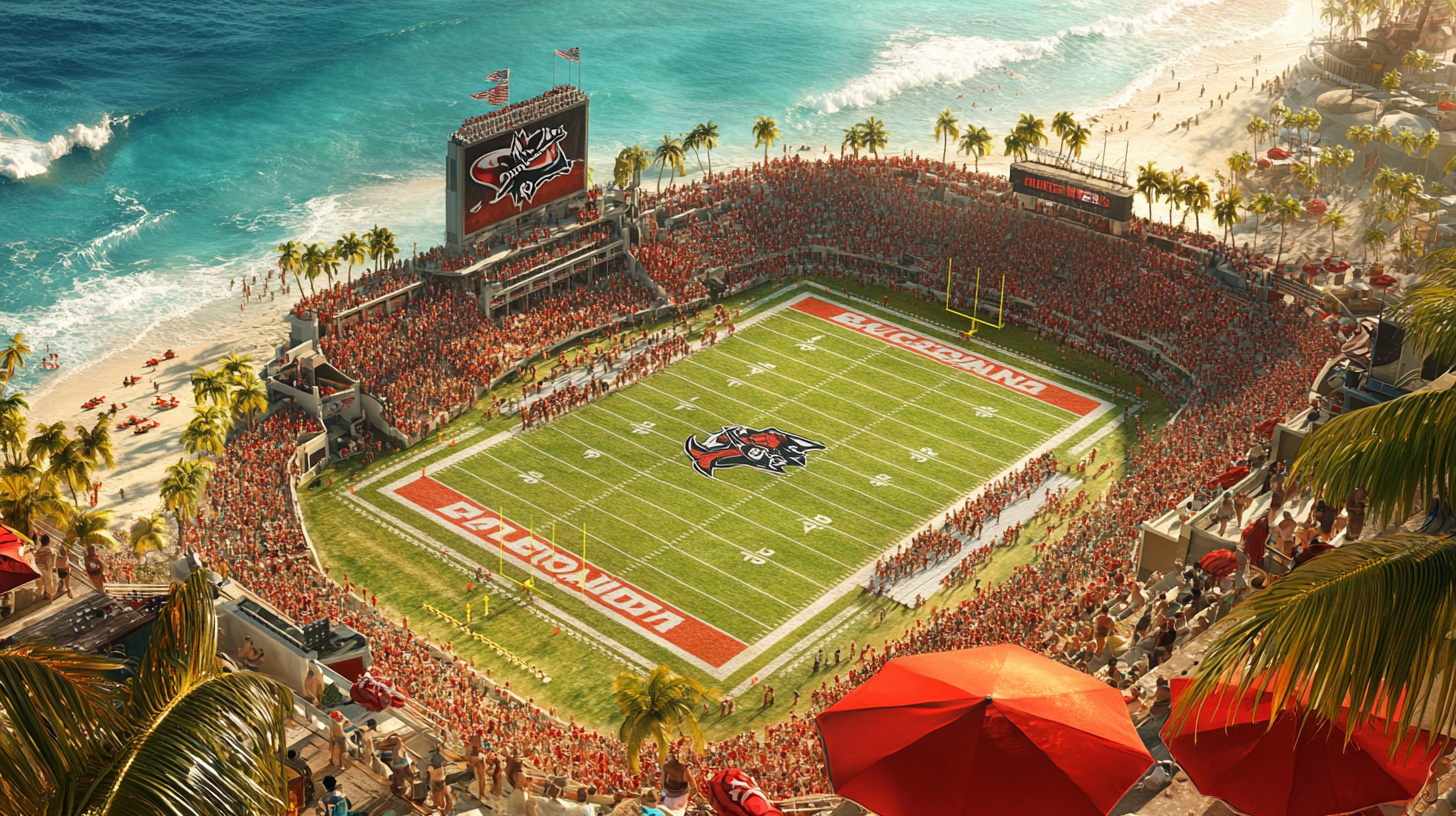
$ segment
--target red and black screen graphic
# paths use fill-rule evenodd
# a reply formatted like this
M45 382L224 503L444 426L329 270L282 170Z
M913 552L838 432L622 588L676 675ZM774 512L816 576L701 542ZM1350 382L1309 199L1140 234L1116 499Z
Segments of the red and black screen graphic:
M586 106L582 105L552 115L495 136L464 151L464 182L461 188L464 233L468 235L498 222L585 189L587 180L586 149Z
M1019 164L1014 164L1011 169L1010 179L1014 192L1029 195L1064 206L1097 214L1115 221L1130 221L1132 214L1133 195L1130 191L1123 193L1093 188L1098 186L1090 180L1086 183L1054 176L1042 176Z

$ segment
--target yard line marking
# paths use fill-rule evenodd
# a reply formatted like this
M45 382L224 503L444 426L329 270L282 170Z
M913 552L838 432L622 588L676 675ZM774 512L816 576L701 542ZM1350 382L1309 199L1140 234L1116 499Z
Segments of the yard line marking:
M624 556L630 561L650 567L676 584L685 586L713 602L765 628L770 625L757 619L738 608L716 597L705 592L697 587L635 555L619 548L596 533L589 533L588 536ZM548 516L553 515L543 507L479 476L466 468L455 468L461 472L508 496L535 509L539 509ZM622 522L630 526L637 527L629 522ZM601 512L612 515L606 511Z
M746 500L750 500L754 498L758 498L786 512L796 519L803 517L803 513L807 513L809 511L796 511L768 498L762 494L762 489L755 491L725 480L719 480L720 483L728 486L747 494ZM604 426L594 423L582 416L582 421L624 441L641 448L648 453L660 459L659 464L668 463L676 463L681 464L681 461L667 457L659 452L647 447L636 441L617 434ZM779 533L753 520L734 512L734 515L766 530L789 540L796 544L812 551L847 568L852 569L856 566L839 561L832 556L822 552L792 538L786 534ZM870 545L866 544L851 534L845 531L837 529L831 526L824 529L839 533L853 542L859 545L874 548ZM669 483L664 481L663 483L706 501L712 502L712 499L701 495L680 486ZM579 444L583 444L578 440L563 431L561 433ZM837 509L846 509L836 505L831 502L824 502L824 503ZM613 416L626 420L615 413L607 412ZM659 434L665 438L672 439L664 434ZM622 461L616 457L611 457L615 460ZM770 482L769 486L778 482ZM894 528L885 528L893 530ZM624 465L628 463L623 462Z
M743 545L732 542L718 534L708 531L705 525L691 521L680 516L635 493L628 493L633 497L669 516L679 519L689 526L720 540L735 550L743 551ZM556 457L546 451L536 447L522 438L522 443L545 456L589 477L608 485L614 484L570 463ZM825 585L815 580L803 575L776 561L774 563L782 569L795 575L821 589L826 589ZM758 526L795 544L799 543L790 538L786 535L754 523ZM686 489L649 476L653 480L696 496ZM620 463L626 467L635 470L632 466L603 451L604 456ZM577 439L558 427L557 432L579 444L583 444ZM824 556L846 568L851 568L851 566L826 555ZM712 503L712 500L697 496L705 501Z
M793 609L792 605L733 575L713 565L703 561L690 553L671 545L668 541L660 536L645 529L602 508L597 508L598 511L629 526L662 543L690 559L696 561L711 570L719 573L733 581L742 585L788 608ZM470 471L461 469L471 477L514 496L515 494L498 487L493 483ZM542 482L565 494L580 503L581 499L570 492L548 482ZM512 467L487 451L485 455L505 466ZM541 509L549 516L555 516L558 514L550 513L538 505L531 503L534 508ZM765 624L755 619L761 626ZM747 617L746 613L740 613Z
M952 449L966 449L965 444L942 437L920 426L914 425L896 417L888 417L893 421ZM912 448L872 432L866 433L894 447L898 447L908 452L914 452ZM694 360L682 361L722 376L733 376L728 373L700 363ZM721 392L710 392L712 396L718 396L740 404L755 410L763 410ZM967 451L999 465L1008 463L982 451ZM856 428L860 426L842 419L829 413L819 412L825 417L844 425ZM665 369L662 373L695 385L700 388L707 388ZM874 411L850 400L834 395L830 392L823 392L863 410ZM977 479L985 479L982 475L946 463L951 467ZM774 395L773 391L750 382L744 382L749 387L767 394ZM1013 442L1017 450L1023 450L1028 446ZM730 358L738 362L743 362L737 358Z
M918 451L912 448L877 434L868 429L881 422L892 419L954 449L964 449L964 445L941 437L916 426L907 424L892 415L915 403L926 394L902 400L900 406L889 412L879 414L879 418L869 423L852 423L831 414L813 409L795 399L789 399L772 409L759 409L748 403L738 400L720 392L709 392L715 396L721 396L762 412L766 416L771 417L787 405L791 404L798 407L818 414L855 430L847 439L863 433L909 453L912 457L918 455ZM894 463L877 456L866 451L857 451L862 455L887 466L910 474L916 478L932 482L953 491L958 492L960 488L943 483L926 474L921 473L907 466ZM967 470L942 459L936 459L938 463L978 480L985 477L972 471ZM744 381L744 385L772 396L779 396L775 392L752 383ZM977 455L987 458L998 464L1004 464L983 452L975 451ZM727 375L710 367L702 366L708 370ZM933 392L933 387L925 387L927 393ZM699 385L700 389L708 386ZM809 390L814 390L812 385Z
M775 530L732 510L727 510L724 514L730 514L740 519L788 541L794 545L808 550L847 569L853 569L856 565L847 564L828 554L818 550L786 534ZM662 456L656 452L618 434L605 427L589 421L583 415L582 421L613 436L642 448L652 454L660 457L666 462L674 461ZM648 477L660 483L686 493L691 496L712 504L716 501L679 485L653 477ZM759 494L728 482L723 482L750 494L745 501L755 497L764 498ZM629 468L634 466L617 457L604 452L605 456ZM557 431L578 444L584 444L580 440L558 427ZM792 511L765 498L764 500L793 514ZM792 517L796 519L801 515L795 512ZM858 541L846 533L844 534L852 540ZM734 545L739 549L743 549L743 545ZM813 583L818 583L805 577Z
M830 482L838 489L849 490L887 508L903 514L918 517L917 513L910 511L884 500L854 488L849 487L848 485L834 480L823 474L811 469L806 469L801 472L808 476L812 476L821 480ZM827 464L841 469L847 471L867 480L873 477L858 471L841 462L827 458L822 460ZM710 416L721 424L726 425L737 424L728 420L727 418L712 412L704 411L705 415ZM720 395L725 398L743 405L756 412L756 414L769 415L768 413L760 409L736 399ZM688 423L684 420L676 417L669 417L688 427L694 434L702 430L694 425ZM644 382L639 384L645 385L648 389L667 396L673 396ZM636 400L630 400L638 404L660 413L656 408ZM673 375L669 372L663 371L662 373L670 375L691 383L693 381ZM910 493L918 498L923 498L918 494ZM793 480L788 480L788 484L794 484ZM893 528L886 528L894 531Z
M900 531L875 519L865 516L851 509L838 504L806 489L798 485L788 477L793 474L785 474L785 478L774 481L770 484L782 484L791 487L807 496L811 499L849 514L894 533L900 533ZM657 413L666 418L677 422L694 433L698 430L694 425L679 417L674 416L645 403L624 396L625 399ZM604 412L630 423L631 420L604 408ZM858 494L858 490L834 483L836 487L842 487ZM654 433L675 440L675 437L669 437L664 433L659 433L654 428ZM910 514L902 509L891 506L891 508ZM842 535L850 536L848 532L840 531ZM737 485L733 485L741 489L748 490ZM867 494L859 493L869 498Z
M954 418L922 406L922 409L945 420L1001 441L1016 445L1019 451L1024 445L994 433L984 428L962 422ZM795 358L784 352L743 339L744 344L750 345L825 374L833 374L826 370ZM900 402L902 398L886 393L867 384L838 375L832 376L857 385L870 391ZM822 392L855 405L853 400L827 391ZM751 362L735 355L725 355L732 359L752 365ZM771 370L767 372L776 376L787 378L787 375L779 374L777 370ZM1045 436L1045 431L1039 434Z
M1059 425L1070 422L1067 418L1049 412L1016 399L1016 393L1003 389L995 389L984 385L981 380L967 376L952 376L945 379L953 383L967 386L980 393L986 394L988 399L1006 403L1012 406L1045 416ZM903 354L892 358L927 374L944 374L946 367L941 365L940 371L918 365L915 354ZM883 375L919 387L917 382L876 366L870 365L868 356L863 363L867 367ZM1023 423L998 412L998 418L1040 434L1044 429ZM979 407L970 402L945 393L945 398L974 410ZM800 339L765 326L760 330L773 333L796 342L804 342ZM850 360L856 359L825 348L820 344L819 349L832 356ZM864 344L849 339L851 345L868 350L876 347ZM895 349L899 347L881 343L881 349ZM1026 402L1035 402L1030 397Z

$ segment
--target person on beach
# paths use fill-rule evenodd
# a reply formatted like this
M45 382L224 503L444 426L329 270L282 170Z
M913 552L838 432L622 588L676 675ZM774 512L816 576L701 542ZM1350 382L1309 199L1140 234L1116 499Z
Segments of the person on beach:
M105 574L105 565L94 545L87 545L85 556L84 565L88 578L98 592L105 592L106 579Z
M50 537L46 534L41 534L38 545L32 550L32 558L35 570L39 575L37 581L40 591L48 603L53 600L51 581L54 566L55 554L50 545Z

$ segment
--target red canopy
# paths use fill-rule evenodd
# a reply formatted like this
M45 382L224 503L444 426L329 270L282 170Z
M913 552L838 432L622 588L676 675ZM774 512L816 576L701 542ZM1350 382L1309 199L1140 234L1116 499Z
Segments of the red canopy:
M1437 104L1438 111L1447 111L1456 110L1456 103L1448 101L1442 101Z
M1313 199L1305 203L1306 210L1314 214L1323 214L1328 211L1328 206L1322 201L1317 199Z
M1250 474L1250 469L1246 466L1237 466L1229 469L1220 474L1208 483L1210 487L1216 484L1222 489L1227 490Z
M1271 438L1276 425L1284 420L1282 416L1281 417L1271 418L1259 423L1256 427L1257 433L1264 438Z
M1217 578L1223 578L1234 573L1238 567L1237 559L1233 551L1226 549L1216 549L1204 556L1199 562L1199 567L1204 571Z
M20 556L20 548L23 542L15 533L7 528L0 527L0 594L6 593L33 581L41 576Z
M1320 265L1313 262L1306 262L1301 267L1302 271L1311 275L1320 271L1321 267Z
M1342 272L1347 270L1352 266L1348 262L1341 258L1332 257L1324 259L1324 267L1329 270L1335 272Z
M1272 160L1282 160L1290 158L1292 154L1288 150L1278 147L1272 147L1267 153L1268 158Z
M1000 816L1105 816L1153 762L1131 723L1120 693L1092 677L1014 645L1003 645L895 658L867 682L816 717L834 791L883 816L989 814Z
M1392 739L1384 734L1385 720L1373 720L1352 734L1348 747L1345 743L1344 715L1338 723L1300 723L1304 711L1298 705L1280 712L1274 720L1269 694L1260 697L1253 689L1240 697L1235 688L1227 687L1206 702L1175 733L1172 720L1163 728L1163 741L1202 794L1218 798L1250 816L1322 816L1349 813L1379 804L1407 801L1419 793L1441 748L1424 730L1417 735L1414 749L1408 755L1403 744L1392 761L1388 756ZM1175 677L1171 689L1175 702L1192 681Z
M1387 274L1381 274L1370 278L1369 283L1373 286L1384 288L1395 285L1398 281L1395 277Z
M783 816L782 812L767 798L753 778L738 768L728 768L716 774L708 783L708 791L714 811L719 816Z
M1249 558L1252 565L1257 566L1262 565L1266 549L1269 532L1269 527L1267 515L1260 515L1256 520L1245 528L1241 534L1242 549Z

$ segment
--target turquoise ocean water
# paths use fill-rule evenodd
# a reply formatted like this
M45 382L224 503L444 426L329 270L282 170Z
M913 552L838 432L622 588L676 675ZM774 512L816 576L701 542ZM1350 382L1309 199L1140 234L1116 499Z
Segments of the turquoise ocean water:
M871 2L736 0L692 4L663 0L423 0L398 3L254 0L204 4L142 0L27 0L7 4L0 44L0 332L25 331L33 347L60 350L67 372L133 346L145 330L163 326L169 346L195 342L236 307L227 294L228 280L265 267L268 248L288 238L332 241L340 231L386 224L400 236L400 246L430 247L442 241L444 138L465 117L487 109L468 97L495 68L510 67L516 100L540 92L552 84L552 48L581 47L583 89L592 97L591 160L598 182L607 179L616 150L713 119L722 133L714 167L751 162L753 118L772 114L789 145L838 146L843 128L872 114L888 122L892 149L933 153L933 115L945 107L999 135L1020 112L1092 111L1118 103L1142 85L1206 47L1246 39L1283 18L1284 4L1245 0L878 0ZM31 367L20 383L41 394L48 374Z

